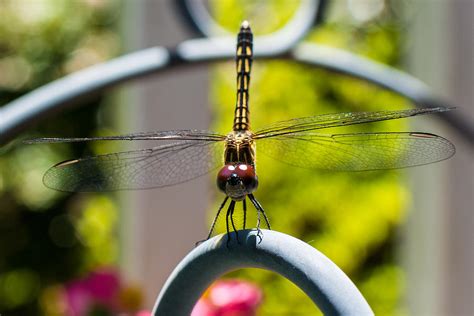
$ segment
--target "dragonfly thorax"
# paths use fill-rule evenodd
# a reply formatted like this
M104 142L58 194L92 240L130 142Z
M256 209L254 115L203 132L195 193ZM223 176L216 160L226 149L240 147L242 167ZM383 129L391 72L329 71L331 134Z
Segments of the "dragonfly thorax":
M225 141L226 145L224 157L225 163L226 165L231 164L236 164L241 163L248 164L255 167L255 144L252 137L252 132L244 130L242 131L234 131L228 134Z
M258 185L258 179L256 175L255 170L253 166L248 164L226 164L219 172L217 178L217 184L220 190L228 196L234 200L243 200L246 196L256 190Z

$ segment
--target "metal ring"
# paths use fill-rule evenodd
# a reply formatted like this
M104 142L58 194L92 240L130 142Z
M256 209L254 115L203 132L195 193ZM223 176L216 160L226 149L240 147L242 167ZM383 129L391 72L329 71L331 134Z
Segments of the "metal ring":
M366 300L345 273L329 259L310 245L296 238L279 232L268 230L261 230L260 236L257 230L238 230L239 242L236 241L236 232L217 236L203 243L193 250L179 263L166 282L157 298L152 315L165 315L186 316L190 315L195 303L212 282L228 272L243 268L261 268L275 272L285 277L301 288L313 301L325 315L374 315ZM229 245L226 243L230 235Z
M312 27L320 23L323 18L326 5L326 0L301 0L301 4L290 21L289 21L280 29L268 35L256 36L254 42L266 47L279 51L288 50L298 42L310 31ZM211 16L202 1L190 0L177 0L176 5L185 21L194 33L201 37L209 38L222 37L228 37L235 41L235 34L227 31Z
M155 47L125 55L110 61L90 67L50 83L30 92L0 108L0 144L12 139L20 132L54 112L68 108L79 99L113 85L152 73L158 73L177 66L192 65L208 62L213 62L234 57L234 42L230 43L223 39L209 38L211 39L190 40L183 42L174 49L167 49L163 47ZM398 93L408 98L420 107L436 107L440 105L449 106L416 78L392 68L345 51L338 49L315 44L303 43L294 48L286 57L301 63L342 73L369 81ZM473 124L458 111L451 111L439 117L450 125L465 139L474 146L474 137ZM262 50L256 51L255 55L261 58L281 58L283 54Z

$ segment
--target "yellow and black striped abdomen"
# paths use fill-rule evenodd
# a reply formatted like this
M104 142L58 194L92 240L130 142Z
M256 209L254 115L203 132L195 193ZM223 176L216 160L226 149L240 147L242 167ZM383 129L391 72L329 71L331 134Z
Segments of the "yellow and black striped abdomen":
M236 131L248 130L250 128L249 117L249 105L248 107L249 91L250 76L252 61L253 51L253 35L247 21L243 21L237 40L236 60L237 80L237 99L234 117L234 123L233 130Z

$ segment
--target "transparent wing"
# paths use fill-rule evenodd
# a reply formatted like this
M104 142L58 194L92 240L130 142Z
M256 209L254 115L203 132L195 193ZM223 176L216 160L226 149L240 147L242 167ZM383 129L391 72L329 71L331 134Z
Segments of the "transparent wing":
M187 181L205 174L222 163L224 142L196 141L188 141L164 145L148 149L116 153L65 161L54 166L45 173L43 181L47 187L61 191L74 192L109 191L128 189L144 189L168 186Z
M426 133L390 133L364 133L328 135L313 133L291 134L262 139L257 142L257 151L291 165L313 169L344 171L356 171L400 168L421 165L440 161L451 157L455 152L454 145L447 140L439 136Z
M449 108L441 107L432 108L414 109L396 111L361 112L355 112L328 114L319 115L311 117L298 118L284 121L277 122L258 131L254 134L256 139L301 132L326 128L343 126L366 123L403 118L419 115L444 112L450 110Z
M225 139L225 135L223 135L209 131L199 130L172 130L168 131L160 131L136 133L124 135L99 137L81 138L39 138L26 140L23 142L29 144L44 143L51 143L74 142L96 141L111 140L199 140L216 141Z

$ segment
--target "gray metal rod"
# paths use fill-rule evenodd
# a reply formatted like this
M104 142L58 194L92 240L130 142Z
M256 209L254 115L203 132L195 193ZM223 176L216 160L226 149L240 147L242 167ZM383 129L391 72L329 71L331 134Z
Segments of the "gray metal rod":
M203 63L233 58L235 46L234 39L225 38L215 39L186 40L174 49L167 49L163 47L155 47L125 55L121 57L80 71L46 85L19 98L0 108L0 144L5 143L35 123L47 117L56 112L69 109L80 99L122 82L141 77L153 73L159 73L173 67ZM260 58L278 58L287 57L304 64L324 68L335 71L368 81L398 93L408 98L418 106L429 107L436 107L445 103L420 81L412 76L394 69L339 49L306 43L301 44L292 50L290 54L277 55L267 46L259 46L257 41L255 48L255 57ZM474 125L458 111L451 111L439 117L446 121L465 139L474 145Z
M257 230L243 230L238 232L240 244L236 242L236 232L231 233L231 239L227 248L227 234L217 236L203 243L193 250L179 263L166 282L157 299L152 314L156 316L160 315L189 316L195 304L201 295L210 285L213 281L228 272L244 268L261 268L275 272L290 280L307 294L325 315L373 315L372 310L364 298L349 278L329 259L310 245L298 239L279 232L268 230L262 230L262 238L257 237Z
M263 46L269 46L270 50L278 54L282 51L286 51L290 49L300 42L311 29L315 25L321 20L321 8L324 8L324 1L318 0L301 0L299 5L292 17L287 23L277 30L267 35L260 35L256 37L254 42L262 43ZM215 20L206 7L205 3L201 1L189 0L178 0L178 5L186 12L188 25L192 26L194 31L207 38L215 38L218 36L225 36L235 39L235 33L229 31L224 28ZM251 26L254 21L250 20Z
M433 91L424 83L420 80L406 73L371 60L367 58L353 54L347 51L340 49L312 43L302 43L292 50L292 58L298 61L312 66L316 66L336 72L365 80L390 90L403 96L410 100L418 107L436 107L440 106L449 107L453 107L449 103L433 93ZM474 145L474 123L467 120L466 116L460 111L449 111L439 117L460 134L462 138L468 141L472 145Z
M170 64L169 50L161 47L154 47L120 57L110 61L87 68L52 82L24 95L0 108L0 144L9 140L35 123L47 117L52 113L71 108L77 100L91 95L105 88L126 80L155 72Z

